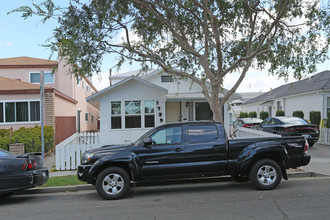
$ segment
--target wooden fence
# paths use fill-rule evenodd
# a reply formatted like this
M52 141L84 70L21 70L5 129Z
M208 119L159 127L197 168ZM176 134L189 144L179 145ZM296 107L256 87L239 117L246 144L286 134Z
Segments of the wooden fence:
M328 145L330 145L330 128L320 128L320 135L318 143Z
M56 160L56 170L73 170L77 169L78 165L80 165L81 160L81 156L85 151L96 148L100 147L98 135L98 133L94 133L92 132L90 133L76 133L74 134L64 141L56 145L56 150L55 154Z

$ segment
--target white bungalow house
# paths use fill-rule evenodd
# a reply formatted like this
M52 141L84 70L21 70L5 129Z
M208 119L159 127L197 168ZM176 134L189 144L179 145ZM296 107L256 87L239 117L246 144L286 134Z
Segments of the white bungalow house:
M110 76L111 86L104 89L88 97L87 101L94 106L100 109L100 133L99 135L101 144L122 144L132 142L136 140L143 134L152 128L167 123L206 120L213 119L213 115L207 102L203 94L200 86L190 80L175 80L174 76L168 74L162 70L151 70L143 74L136 71ZM228 103L224 108L224 124L227 129L229 126L229 120ZM240 98L238 94L234 94L229 101ZM223 97L222 93L219 98Z
M269 113L269 116L275 116L277 110L283 110L286 116L292 116L293 112L299 110L303 111L305 119L309 120L309 111L321 111L321 118L323 119L327 118L327 112L330 111L330 71L324 71L300 81L295 82L286 84L272 90L245 102L241 105L242 107L242 111L247 112L256 111L259 118L261 111L265 111Z

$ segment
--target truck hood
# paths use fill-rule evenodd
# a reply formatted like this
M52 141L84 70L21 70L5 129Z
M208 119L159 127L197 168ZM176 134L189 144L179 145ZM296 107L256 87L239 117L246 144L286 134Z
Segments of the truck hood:
M134 145L132 144L128 144L130 145L106 145L99 148L93 149L89 151L89 153L100 154L104 154L115 153L128 150L128 149L133 147Z

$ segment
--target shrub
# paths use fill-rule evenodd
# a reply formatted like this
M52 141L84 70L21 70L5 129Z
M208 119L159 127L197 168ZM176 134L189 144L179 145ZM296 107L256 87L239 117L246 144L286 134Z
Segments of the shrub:
M299 117L303 119L304 118L304 114L303 111L299 110L295 111L293 113L294 118L295 117Z
M10 143L24 143L25 145L25 153L32 152L41 152L41 127L25 128L23 127L16 130L13 133L11 138L10 135L10 130L8 129L0 129L0 148L7 150ZM44 148L45 152L49 151L54 145L54 132L52 127L50 126L45 126L44 129Z
M276 112L276 116L285 116L285 112L282 110L277 110Z
M260 114L260 119L264 120L265 119L269 116L268 112L264 111L261 111Z
M0 129L0 148L5 150L9 150L9 145L11 142L10 134L10 130L8 129Z
M248 117L251 118L257 118L257 114L254 110L253 112L249 112Z
M320 111L311 111L310 114L310 118L311 124L320 125L321 118L321 114Z
M248 118L248 113L246 112L240 112L240 116L238 117L243 118Z

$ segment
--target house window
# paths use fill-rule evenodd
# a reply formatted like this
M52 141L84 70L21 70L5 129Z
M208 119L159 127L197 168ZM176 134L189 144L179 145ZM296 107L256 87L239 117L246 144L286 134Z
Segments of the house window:
M44 83L54 83L54 74L49 72L48 73L44 73ZM40 73L30 73L30 83L40 83Z
M88 113L85 113L85 121L88 122Z
M121 129L121 101L114 101L112 102L111 103L111 129Z
M153 100L147 100L145 101L144 102L144 106L145 112L144 110L145 116L144 114L145 120L145 127L154 127L155 125L155 101Z
M86 93L89 93L90 89L90 87L86 85Z
M4 115L3 112L4 114L3 109L3 103L0 103L0 123L3 123L4 122L4 118L3 115Z
M330 97L327 97L327 103L326 116L327 114L330 110Z
M201 103L196 103L195 105L196 119L197 121L202 120L212 120L213 118L213 113L210 108L209 104L206 102L199 102Z
M169 75L164 75L162 76L161 77L161 82L164 82L162 83L167 82L173 82L173 77Z
M141 128L141 101L125 101L125 128Z
M29 101L25 102L10 102L0 103L0 123L17 122L25 122L40 121L40 102L38 101L33 101L27 102Z
M33 101L35 102L30 102L30 121L40 121L40 102L38 101Z

